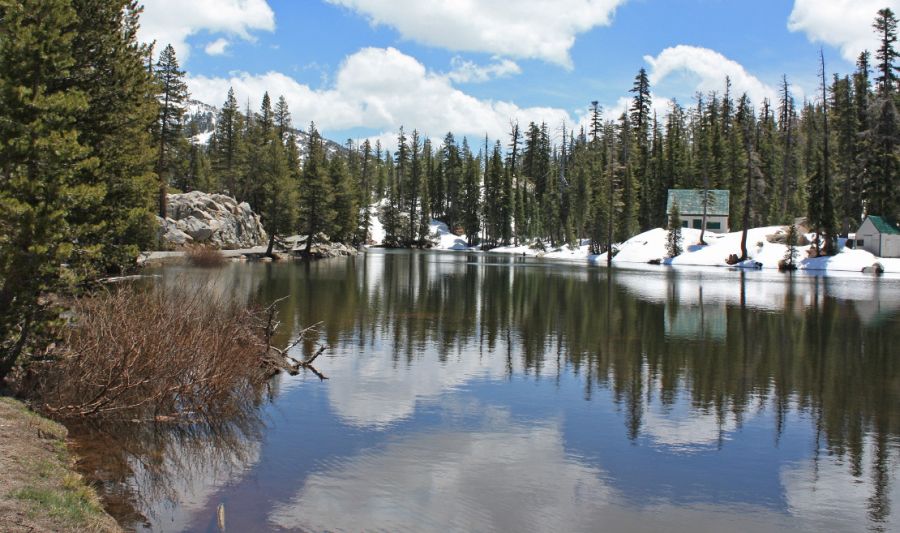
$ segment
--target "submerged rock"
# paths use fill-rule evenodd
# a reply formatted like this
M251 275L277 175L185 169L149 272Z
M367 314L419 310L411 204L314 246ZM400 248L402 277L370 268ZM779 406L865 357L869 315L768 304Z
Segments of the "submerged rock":
M212 194L196 191L188 193L168 195L167 219L158 218L160 243L170 248L178 248L190 245L204 245L221 249L240 249L266 245L268 238L259 217L246 202L238 203L234 198L219 194Z

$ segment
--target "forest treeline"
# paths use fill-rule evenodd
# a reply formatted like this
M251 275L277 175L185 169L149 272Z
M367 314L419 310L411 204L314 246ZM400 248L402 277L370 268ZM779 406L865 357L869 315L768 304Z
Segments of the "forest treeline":
M0 229L0 379L25 355L40 356L49 344L65 297L89 288L91 280L130 270L139 251L158 245L158 215L166 216L167 193L178 190L226 192L252 205L273 237L293 233L311 235L307 247L322 234L337 242L362 243L368 239L372 214L378 214L389 246L425 246L432 218L486 247L536 241L554 246L589 239L596 253L645 229L664 225L666 190L672 187L731 190L731 225L737 228L789 221L802 214L826 237L825 252L836 235L852 229L864 213L896 216L900 203L897 171L899 141L896 18L890 9L879 10L873 26L881 42L874 54L862 53L853 74L827 78L822 63L822 97L797 102L785 77L778 101L751 102L747 95L735 95L726 79L723 92L700 95L689 105L674 103L664 118L653 113L649 80L644 69L636 76L628 112L608 120L595 102L588 125L574 132L563 125L511 123L507 139L431 138L400 128L395 150L388 151L377 143L348 141L346 150L330 151L312 123L304 135L294 130L286 99L264 97L259 110L241 109L232 91L220 109L209 145L199 144L197 117L186 116L189 94L173 48L141 44L137 38L141 9L136 0L0 0Z
M182 189L229 192L262 212L272 230L306 234L323 232L336 241L364 243L373 213L364 207L380 201L387 246L418 246L427 243L430 219L438 219L484 248L539 240L553 246L589 239L596 254L646 229L665 226L668 188L729 189L732 229L791 223L798 217L807 217L811 227L823 234L826 253L834 253L833 237L854 231L865 213L894 217L900 208L898 176L898 106L896 16L889 8L879 11L873 25L881 44L874 54L862 52L852 74L826 76L823 58L819 66L822 85L817 92L798 102L786 75L782 79L776 100L751 101L747 94L736 94L726 77L722 91L696 95L691 103L672 102L664 117L653 111L650 82L644 68L636 75L627 112L608 120L597 102L591 103L589 124L573 131L564 124L511 123L506 139L461 139L450 133L436 140L400 128L394 152L386 150L377 142L348 140L344 151L327 154L314 124L310 124L302 164L284 97L273 107L267 93L259 111L241 110L232 91L220 109L208 148L187 140L196 137L196 121L185 117L187 135L182 139L181 157L173 158L172 183Z

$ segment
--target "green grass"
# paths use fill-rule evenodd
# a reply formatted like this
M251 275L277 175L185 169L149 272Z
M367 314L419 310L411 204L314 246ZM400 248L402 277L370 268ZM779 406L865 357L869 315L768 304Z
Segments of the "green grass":
M30 483L10 492L8 496L23 502L30 517L34 518L44 516L51 518L61 526L76 531L92 531L101 529L105 513L96 492L84 482L82 477L70 469L70 460L65 439L68 433L64 426L45 418L30 410L23 404L10 398L0 397L0 402L15 409L16 415L24 421L29 431L35 431L44 442L45 449L51 454L36 453L36 457L21 457L15 460L25 468Z
M103 511L95 494L90 488L84 485L79 476L69 474L64 476L61 488L46 488L26 487L13 492L12 496L16 498L33 504L33 512L45 513L52 517L73 525L86 525L93 519L102 515Z
M24 404L11 398L0 396L0 402L12 407L26 418L29 426L33 427L45 436L45 438L50 438L61 441L65 439L68 433L64 426L41 416L27 408Z

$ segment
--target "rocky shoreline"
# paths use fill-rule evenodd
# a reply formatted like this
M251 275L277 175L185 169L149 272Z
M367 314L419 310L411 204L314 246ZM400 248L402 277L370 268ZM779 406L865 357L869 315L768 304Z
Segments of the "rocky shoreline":
M225 260L238 261L268 261L298 259L320 259L356 255L359 250L345 244L329 242L328 235L318 234L308 253L305 248L306 236L294 236L279 240L271 257L265 256L269 237L263 226L260 218L246 202L238 202L231 196L194 191L189 193L168 195L167 215L165 219L157 216L159 249L142 253L137 259L138 266L185 261L192 251L199 248L217 250Z

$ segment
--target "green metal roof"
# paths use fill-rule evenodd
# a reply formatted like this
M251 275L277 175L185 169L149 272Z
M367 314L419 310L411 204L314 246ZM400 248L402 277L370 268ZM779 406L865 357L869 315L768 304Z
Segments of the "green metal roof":
M668 189L667 214L672 211L673 204L677 201L680 214L698 215L702 215L703 211L703 190L697 189ZM711 216L729 216L729 209L730 191L726 190L709 190L711 197L707 209L707 214Z
M891 222L879 216L871 215L867 217L881 234L900 235L900 228L898 228L897 224Z

